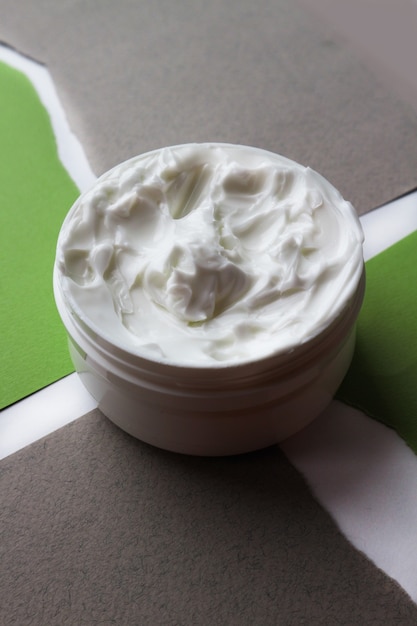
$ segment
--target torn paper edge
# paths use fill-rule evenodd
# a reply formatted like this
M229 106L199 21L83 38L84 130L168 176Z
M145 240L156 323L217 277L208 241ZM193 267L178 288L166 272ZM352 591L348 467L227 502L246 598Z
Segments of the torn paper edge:
M49 115L56 140L59 159L81 192L92 186L95 181L96 177L91 168L81 144L70 128L63 108L60 102L50 74L44 65L18 52L3 42L0 46L0 60L17 70L22 72L30 81L34 87L42 104Z

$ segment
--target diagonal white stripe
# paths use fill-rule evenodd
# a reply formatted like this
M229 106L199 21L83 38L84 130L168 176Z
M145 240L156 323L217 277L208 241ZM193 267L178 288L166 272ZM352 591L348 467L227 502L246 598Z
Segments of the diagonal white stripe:
M72 374L64 378L2 411L0 415L0 459L5 457L32 443L80 417L97 406L97 404L84 388L76 374Z
M308 427L282 444L282 449L292 464L304 475L314 494L334 518L345 536L381 569L398 582L417 603L417 456L393 430L338 401L334 401L323 414Z
M39 98L50 116L51 123L56 139L59 158L79 189L83 191L89 188L94 182L96 178L90 166L80 142L71 130L55 89L52 79L46 67L18 53L9 47L0 44L0 60L25 74L32 83L36 90Z

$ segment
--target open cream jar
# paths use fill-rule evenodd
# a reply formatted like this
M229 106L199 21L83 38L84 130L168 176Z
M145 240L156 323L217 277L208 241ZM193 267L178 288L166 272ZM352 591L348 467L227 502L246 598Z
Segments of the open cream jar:
M246 146L210 143L167 147L131 159L101 176L91 190L81 195L68 214L59 235L54 273L54 289L57 306L68 334L72 361L84 384L108 418L135 437L162 448L190 454L217 455L241 453L277 443L307 425L326 407L342 380L351 361L355 337L355 325L364 293L363 234L353 207L319 174L277 154Z

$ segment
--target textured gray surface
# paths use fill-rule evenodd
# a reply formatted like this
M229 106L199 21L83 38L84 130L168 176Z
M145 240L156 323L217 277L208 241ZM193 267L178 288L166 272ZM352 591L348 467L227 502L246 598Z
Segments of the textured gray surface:
M156 0L151 4L134 0L99 0L65 0L55 3L50 0L0 0L1 20L0 39L43 62L50 68L72 125L82 141L97 174L132 155L161 146L192 141L224 141L254 145L282 153L321 172L363 213L417 186L417 115L390 93L336 36L292 0L261 0L256 3L246 1Z
M1 462L0 553L0 623L43 626L70 624L164 625L205 626L210 624L245 625L392 624L411 625L417 623L417 608L399 588L360 554L340 534L330 518L311 497L306 485L276 447L240 457L213 459L180 456L154 449L129 437L95 411Z

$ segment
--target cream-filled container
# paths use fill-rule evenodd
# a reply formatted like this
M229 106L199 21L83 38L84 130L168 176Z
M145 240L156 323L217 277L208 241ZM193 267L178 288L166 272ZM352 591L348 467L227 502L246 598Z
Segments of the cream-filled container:
M125 431L146 442L173 451L202 455L222 455L246 452L277 443L306 426L328 405L349 367L355 342L355 325L364 294L363 233L353 207L319 174L277 154L245 146L210 143L167 147L131 159L101 176L91 190L81 195L68 214L59 235L54 273L54 290L57 306L68 334L71 357L83 383L96 400L102 412Z

